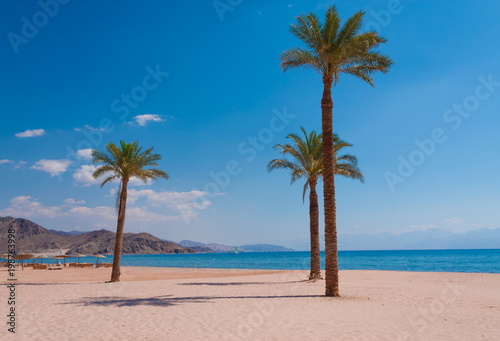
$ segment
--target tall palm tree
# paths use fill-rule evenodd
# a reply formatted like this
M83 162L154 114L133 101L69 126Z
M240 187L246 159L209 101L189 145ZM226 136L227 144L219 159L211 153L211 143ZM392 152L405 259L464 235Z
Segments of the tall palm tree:
M114 180L120 180L120 185L117 193L116 204L118 211L116 237L114 252L114 257L111 278L111 282L118 282L120 279L120 263L124 228L126 212L127 192L127 187L131 178L135 177L145 182L161 178L168 179L168 174L156 168L151 168L145 169L145 167L156 167L161 157L159 154L152 154L153 148L150 148L144 151L139 147L138 142L127 143L120 140L120 147L111 142L105 145L107 152L102 152L95 150L92 151L93 164L103 163L93 172L93 177L96 179L102 176L107 176L101 184L101 188L107 183Z
M308 188L309 190L310 240L310 271L309 280L316 280L321 279L320 260L319 223L318 200L316 189L317 183L323 172L322 143L321 135L317 135L313 129L308 135L304 128L300 128L305 138L290 133L287 137L293 140L293 145L287 144L283 145L279 144L275 147L280 153L291 156L292 161L285 158L281 159L275 159L269 162L268 167L268 172L277 169L287 169L291 171L291 183L303 178L306 180L303 191L303 201ZM357 157L350 155L338 155L341 149L353 145L341 140L336 134L333 138L334 147L335 173L344 176L363 181L363 177L357 166Z
M341 75L345 74L357 77L373 86L372 74L378 70L386 74L393 62L388 57L380 53L376 49L387 41L375 32L360 33L364 12L357 12L341 26L341 20L335 7L331 6L326 10L325 22L321 23L317 16L313 13L299 16L296 24L291 25L290 32L304 42L307 48L294 48L284 51L280 56L280 66L284 71L299 67L310 68L317 71L322 77L323 85L323 93L321 101L322 118L324 186L325 242L326 266L326 296L340 296L339 289L335 193L334 173L333 132L332 112L333 104L331 93L332 86L338 83Z

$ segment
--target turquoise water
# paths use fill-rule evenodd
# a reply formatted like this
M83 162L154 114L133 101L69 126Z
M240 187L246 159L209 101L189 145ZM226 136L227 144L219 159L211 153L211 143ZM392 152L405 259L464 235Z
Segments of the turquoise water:
M492 250L422 250L400 251L339 251L339 269L360 270L385 270L408 271L441 272L466 272L489 273L500 273L500 249ZM165 267L257 269L309 269L309 252L271 252L267 253L238 253L171 254L161 255L122 255L122 266L142 266ZM81 262L95 262L95 258L87 257L81 258ZM99 262L112 262L112 257L108 255L108 259L99 259ZM322 267L324 267L324 256L322 252Z

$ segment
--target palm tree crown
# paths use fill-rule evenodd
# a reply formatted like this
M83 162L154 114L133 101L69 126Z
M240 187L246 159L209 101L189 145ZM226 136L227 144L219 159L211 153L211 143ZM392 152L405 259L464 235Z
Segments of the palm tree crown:
M293 162L287 159L275 159L269 162L268 167L269 171L276 169L287 169L291 171L291 184L300 179L305 178L306 182L304 186L303 195L303 200L307 191L311 184L316 183L323 173L322 140L322 134L319 135L313 130L308 134L302 126L301 128L304 138L294 134L289 134L287 137L293 140L293 144L277 145L274 147L282 154L289 155L293 158ZM333 137L333 146L335 165L335 174L336 174L365 182L361 172L358 168L358 162L357 157L349 154L338 155L341 150L346 147L352 147L352 145L340 139L336 133Z
M282 154L292 156L293 162L285 158L271 160L268 165L268 172L277 169L287 169L291 171L291 184L300 179L305 178L307 182L304 184L303 199L311 183L316 183L321 175L322 163L321 136L316 134L314 130L307 134L304 128L300 127L305 139L295 134L290 134L286 137L293 140L293 145L289 144L283 145L279 144L275 146L275 150L277 150Z
M338 83L341 74L348 74L358 77L373 86L372 73L379 71L386 73L392 64L391 59L375 50L375 49L387 41L375 32L359 33L365 12L360 11L355 14L341 26L341 20L334 5L327 8L324 25L314 13L298 16L296 24L290 26L290 32L303 41L308 48L292 48L285 51L280 55L281 67L284 71L293 68L302 67L315 69L323 76L333 80L334 84Z
M153 147L144 151L138 146L138 142L127 143L121 140L119 147L111 142L105 146L108 153L95 150L92 152L93 164L102 163L93 173L93 178L98 178L102 176L108 176L101 184L101 187L113 180L130 180L130 178L135 177L145 182L149 180L156 180L160 178L168 179L168 174L156 168L143 169L149 166L156 167L161 157L159 154L152 154Z

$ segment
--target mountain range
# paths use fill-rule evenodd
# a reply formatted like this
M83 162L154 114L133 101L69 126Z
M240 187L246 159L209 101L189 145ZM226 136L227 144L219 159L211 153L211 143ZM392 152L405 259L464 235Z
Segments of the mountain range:
M295 250L283 247L284 246L265 244L242 245L240 246L231 246L220 244L212 243L206 244L198 242L188 240L184 240L180 242L179 241L179 245L195 250L198 252L234 252L235 248L236 248L238 252L284 252L295 251ZM211 251L200 251L204 249L208 249Z
M13 227L16 231L15 245L17 253L37 253L52 252L60 250L66 250L70 253L95 254L112 254L114 251L115 237L116 233L106 230L92 231L79 234L49 230L31 221L22 218L4 217L0 217L0 253L5 253L7 250L7 240L8 230ZM194 251L171 242L164 241L148 233L125 233L123 239L123 247L122 252L125 254L154 254L177 253L193 253Z
M435 228L426 230L397 234L385 232L379 233L339 234L339 250L404 250L427 249L500 249L500 228L494 229L483 229L462 233L455 233ZM8 217L0 217L0 253L5 253L7 248L7 230L11 227L16 228L16 246L18 253L33 253L66 250L70 252L88 254L112 254L114 250L115 233L107 230L91 231L87 232L75 231L67 232L47 229L27 219ZM240 252L272 252L295 251L292 249L277 245L263 244L232 246L214 243L206 244L188 240L184 240L178 243L161 239L147 233L125 233L123 241L123 254L152 254L175 253L212 252L234 252L235 247ZM309 250L309 240L298 240L291 246L298 250Z
M500 228L494 229L483 229L462 233L456 233L436 228L431 228L426 230L410 232L397 235L389 232L367 234L343 234L339 235L339 250L405 250L428 249L496 249L500 248Z
M45 228L27 219L8 217L0 217L0 253L7 253L7 232L9 228L16 228L16 248L18 253L37 253L56 252L60 250L68 250L68 253L95 254L110 254L114 252L115 239L116 233L104 229L86 232L76 231L68 232ZM185 240L178 244L171 241L161 239L147 233L124 233L122 250L123 254L151 254L213 252L234 252L235 246L230 246L212 243L206 244ZM237 247L239 252L294 251L277 245L258 244L254 245L245 245Z

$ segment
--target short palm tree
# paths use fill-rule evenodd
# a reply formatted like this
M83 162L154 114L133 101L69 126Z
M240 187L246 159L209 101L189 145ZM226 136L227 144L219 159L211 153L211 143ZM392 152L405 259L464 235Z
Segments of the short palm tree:
M145 182L161 178L168 179L168 174L156 168L151 168L145 169L145 167L156 167L161 157L159 154L152 154L153 148L148 149L144 151L139 147L138 142L128 143L120 140L120 147L111 142L105 145L107 152L101 152L94 149L92 153L93 163L96 164L101 163L93 173L93 177L96 179L102 176L106 176L105 180L101 183L101 188L107 183L114 180L120 181L120 185L117 194L116 204L118 212L116 236L113 264L111 278L111 282L118 282L120 279L120 263L124 228L126 212L127 192L127 187L131 178L135 177Z
M275 147L280 153L291 157L291 161L285 158L281 159L275 159L269 162L268 167L269 172L275 169L287 169L291 171L291 183L303 178L306 180L303 191L303 201L308 188L309 190L310 240L310 271L309 280L316 280L321 279L320 258L319 223L318 198L316 190L317 183L323 173L322 142L321 135L317 135L313 129L308 135L304 128L300 128L305 138L290 133L287 137L293 140L293 144L287 144L283 145L279 144ZM351 178L363 181L363 177L357 166L358 161L356 157L351 155L338 155L342 148L352 146L335 135L333 138L334 147L335 173L341 175Z
M360 33L363 20L364 12L357 12L341 26L341 20L335 7L331 6L326 11L325 20L323 24L314 13L301 15L297 19L297 23L290 26L291 33L304 42L307 48L294 48L284 51L280 56L280 66L284 71L299 67L310 68L316 71L322 76L323 86L323 93L321 101L322 116L323 154L325 156L323 161L325 232L326 276L326 296L340 296L339 288L335 193L333 145L333 123L332 119L333 105L331 94L332 86L338 84L341 75L351 75L357 77L373 86L372 74L378 71L387 73L392 63L388 57L380 53L375 49L387 41L375 32Z

